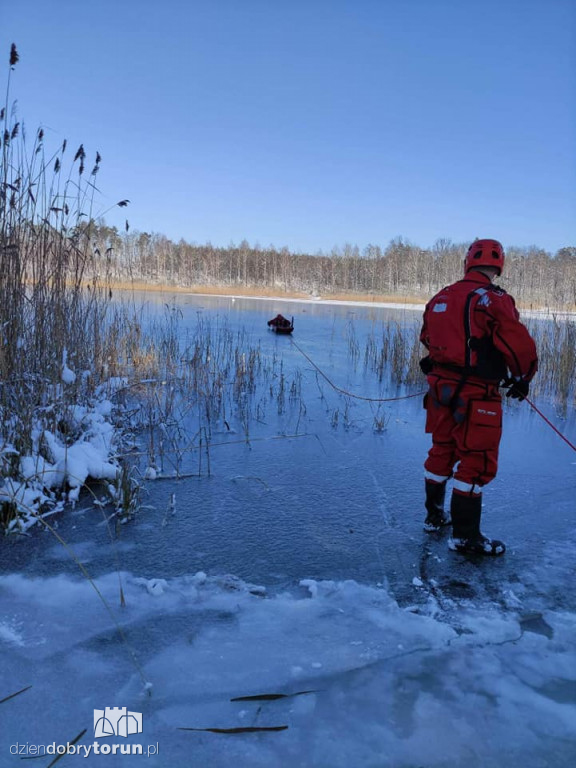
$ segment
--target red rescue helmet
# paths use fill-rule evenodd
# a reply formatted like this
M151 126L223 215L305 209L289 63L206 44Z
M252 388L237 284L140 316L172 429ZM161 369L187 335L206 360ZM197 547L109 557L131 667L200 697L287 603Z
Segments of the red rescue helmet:
M502 244L498 241L491 239L476 239L470 246L467 253L465 261L465 273L475 267L494 267L498 269L498 275L501 275L504 266L505 254Z

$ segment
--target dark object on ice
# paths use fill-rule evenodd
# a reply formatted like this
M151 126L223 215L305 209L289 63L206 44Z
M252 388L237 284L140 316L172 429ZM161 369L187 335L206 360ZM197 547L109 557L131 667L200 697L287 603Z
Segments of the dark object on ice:
M482 499L481 495L475 496L466 496L453 492L451 503L451 514L453 529L453 533L448 543L449 549L463 554L496 556L504 554L506 550L505 544L498 540L493 540L483 535L480 531L480 526Z
M267 324L270 329L277 333L282 334L291 334L294 329L294 318L289 320L279 313L277 316L270 320L269 320Z
M179 730L217 733L220 734L238 734L260 732L269 732L282 731L288 729L289 725L280 725L282 726L258 727L243 727L221 728L203 728L181 727L177 729Z
M22 689L5 697L1 699L0 700L0 704L1 704L8 701L13 698L27 691L33 687L30 685Z
M427 479L425 481L425 488L426 496L425 507L427 511L427 516L424 525L424 530L428 532L439 532L443 526L449 525L451 521L450 515L444 511L444 507L446 486L446 481L442 483L435 483Z
M236 697L230 699L231 702L252 701L271 701L286 698L316 693L318 690L307 690L286 694L280 693L251 695Z

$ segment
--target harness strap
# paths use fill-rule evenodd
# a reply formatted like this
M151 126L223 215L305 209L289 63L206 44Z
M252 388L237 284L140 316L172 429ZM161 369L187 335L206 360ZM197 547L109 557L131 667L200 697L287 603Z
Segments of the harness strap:
M458 399L461 392L469 376L469 372L465 372L461 377L455 389L453 394L448 403L448 407L453 414L456 410L458 403Z
M482 296L491 290L491 286L487 287L482 287L475 289L469 293L466 299L464 311L465 346L465 369L471 369L471 354L472 350L471 343L472 338L471 329L471 325L470 306L474 295Z

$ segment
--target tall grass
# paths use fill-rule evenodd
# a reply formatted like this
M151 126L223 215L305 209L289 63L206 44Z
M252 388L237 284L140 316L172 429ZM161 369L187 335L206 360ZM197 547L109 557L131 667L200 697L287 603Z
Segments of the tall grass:
M101 383L126 370L127 360L133 366L141 353L138 324L128 310L112 304L107 274L99 274L95 265L97 255L91 241L91 224L94 214L97 176L102 160L97 151L89 164L83 144L72 155L65 141L53 151L45 146L44 131L40 128L30 138L11 101L11 77L20 57L13 44L10 54L5 104L0 110L0 393L0 478L19 478L21 458L47 449L41 437L48 430L66 446L78 437L73 410L80 403L91 403ZM1 510L5 522L14 516L16 504L5 500Z
M380 382L387 382L397 385L403 384L408 385L422 383L423 379L419 366L419 361L424 353L419 341L420 327L420 320L412 323L387 322L377 331L373 331L365 341L363 360L365 369L375 373Z
M220 445L239 432L245 442L251 442L253 426L267 418L271 407L281 416L290 408L288 416L281 423L289 423L292 415L296 423L296 431L305 408L302 399L302 377L298 370L286 373L282 361L276 354L264 355L259 343L251 344L244 330L234 331L221 321L210 322L199 317L195 325L181 330L179 310L166 306L166 314L156 322L145 323L141 343L149 351L147 376L139 380L135 377L129 388L120 393L127 411L131 413L130 428L143 444L147 467L144 471L149 477L210 474L210 451L213 445Z
M528 318L525 322L536 343L539 359L539 369L531 385L531 394L551 398L565 416L569 409L576 405L576 322L552 315L551 319ZM419 340L421 322L419 318L412 323L389 322L370 334L365 341L363 360L366 369L376 374L379 381L388 381L394 384L424 384L424 378L417 363L426 352ZM359 358L359 346L349 331L349 357L354 366Z
M78 370L103 370L112 352L106 330L109 294L106 289L84 288L87 278L95 275L91 267L94 256L90 241L89 225L93 212L96 175L100 168L101 158L97 152L90 171L86 171L86 153L82 145L71 157L65 140L54 153L45 148L43 129L36 131L31 141L14 108L10 108L10 83L8 83L5 106L0 112L2 131L2 164L0 168L0 326L2 334L0 352L0 407L15 416L10 431L15 438L20 434L18 423L27 418L31 407L47 406L61 386L63 365L68 361ZM71 388L76 392L86 386L86 378L79 377ZM13 45L10 58L11 71L18 62L18 53Z
M534 386L533 390L535 394L542 393L554 399L558 406L562 415L566 417L568 410L576 406L576 322L566 318L561 319L554 315L549 320L530 319L527 324L532 335L536 342L539 356L539 369L534 381Z

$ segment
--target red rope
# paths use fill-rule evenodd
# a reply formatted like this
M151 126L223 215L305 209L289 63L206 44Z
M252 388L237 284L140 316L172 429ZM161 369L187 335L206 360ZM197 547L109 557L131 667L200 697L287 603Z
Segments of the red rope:
M334 390L340 393L353 398L365 401L382 403L383 402L389 402L403 400L425 395L425 390L414 394L389 398L374 398L355 394L343 389L332 382L329 378L309 356L299 346L291 337L291 342L296 348L328 383Z
M296 348L327 382L336 391L347 396L364 401L375 402L389 402L403 400L425 395L424 391L409 395L389 398L373 398L355 394L348 391L334 384L330 379L308 355L299 346L291 337L291 342ZM558 430L555 426L537 407L527 396L526 400L530 406L570 448L576 452L576 446Z
M296 348L328 383L337 392L356 399L372 402L389 402L403 400L425 395L425 390L414 394L389 398L373 398L355 394L348 391L334 384L330 379L308 355L299 346L291 337L290 341ZM558 430L555 426L537 407L527 396L525 399L530 406L551 428L570 448L576 452L576 446Z
M531 407L556 433L562 440L568 444L570 448L576 452L576 446L561 433L555 426L536 406L527 396L525 399Z

